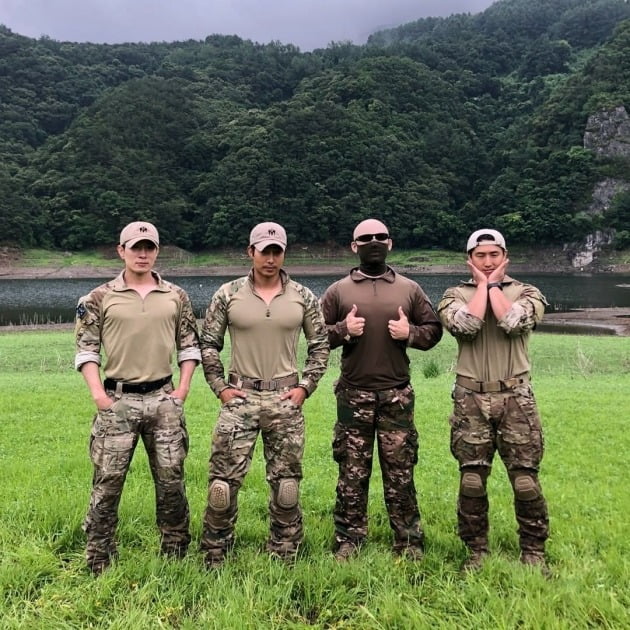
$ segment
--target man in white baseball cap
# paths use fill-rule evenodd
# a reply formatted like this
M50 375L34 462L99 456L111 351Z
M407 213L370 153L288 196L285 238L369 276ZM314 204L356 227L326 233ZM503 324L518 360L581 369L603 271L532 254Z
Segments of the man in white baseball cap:
M447 290L438 305L438 313L445 328L456 338L459 349L453 393L454 409L451 418L451 451L461 467L457 511L459 535L470 551L463 568L471 571L480 568L488 552L489 506L486 488L494 455L497 450L505 465L513 490L516 519L518 523L522 564L538 566L547 575L544 552L549 526L547 508L538 477L539 466L543 455L543 441L541 424L530 382L529 336L543 316L547 301L536 287L515 280L506 274L509 262L504 236L496 230L484 228L473 232L466 243L467 264L473 278Z

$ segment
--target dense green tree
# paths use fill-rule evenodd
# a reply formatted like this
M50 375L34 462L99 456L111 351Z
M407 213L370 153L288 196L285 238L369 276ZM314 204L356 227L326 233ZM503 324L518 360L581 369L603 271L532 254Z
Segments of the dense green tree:
M369 215L380 216L390 225L398 246L459 246L467 231L481 223L501 227L514 242L557 242L577 239L607 223L623 234L630 232L623 199L602 219L586 212L594 183L603 176L629 180L627 159L599 159L581 146L588 116L604 108L630 107L630 24L628 2L615 0L499 0L482 13L423 19L372 35L364 47L341 41L309 53L279 42L262 45L233 36L212 35L202 41L144 44L98 45L25 38L0 25L0 241L76 249L107 242L126 221L142 218L155 221L166 241L189 249L230 246L257 221L272 219L285 224L293 243L348 243L354 223Z

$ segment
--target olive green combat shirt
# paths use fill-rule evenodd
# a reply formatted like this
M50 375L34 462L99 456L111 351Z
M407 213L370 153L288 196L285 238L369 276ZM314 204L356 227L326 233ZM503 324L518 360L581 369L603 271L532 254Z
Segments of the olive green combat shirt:
M528 354L528 343L530 333L541 320L547 303L545 298L537 288L529 284L522 283L506 275L502 283L504 295L512 302L512 306L500 320L496 319L489 302L484 321L469 313L468 304L476 290L476 285L471 281L463 282L458 286L447 289L438 305L437 310L444 327L457 339L459 351L456 369L456 374L478 381L493 381L502 380L529 374L530 364Z
M256 293L253 283L253 271L248 275L222 285L215 293L208 307L200 336L202 363L206 380L216 395L228 387L220 354L223 348L225 332L229 329L231 348L230 373L253 379L270 380L297 374L297 350L300 331L304 331L307 343L307 357L299 383L309 394L313 392L326 368L329 351L326 329L318 300L309 289L290 279L286 271L280 270L282 290L268 304Z
M129 383L141 383L155 381L172 375L172 354L177 349L177 363L187 360L201 361L196 320L188 295L180 287L162 279L156 272L152 273L157 282L155 288L143 298L135 290L127 287L122 271L115 279L100 286L78 301L75 332L76 344L75 368L79 371L84 363L91 362L101 365L101 346L106 354L105 377Z

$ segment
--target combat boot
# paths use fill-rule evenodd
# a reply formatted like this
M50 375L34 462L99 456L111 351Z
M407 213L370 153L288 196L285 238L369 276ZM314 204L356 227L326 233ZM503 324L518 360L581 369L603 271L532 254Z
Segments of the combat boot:
M535 550L522 550L520 557L520 561L523 565L535 567L539 569L544 577L548 578L551 577L551 572L547 565L543 551Z
M358 553L359 549L358 545L350 541L345 541L340 543L339 543L334 553L334 558L339 562L347 562L350 558Z
M275 542L269 541L266 547L269 554L274 557L288 564L294 562L297 556L299 545L293 542Z
M214 548L209 550L205 552L204 559L204 564L207 570L220 568L224 564L226 557L226 551L222 549L218 548Z
M489 554L488 550L475 549L471 549L468 557L464 562L461 567L461 572L474 572L479 571L482 567L486 558Z

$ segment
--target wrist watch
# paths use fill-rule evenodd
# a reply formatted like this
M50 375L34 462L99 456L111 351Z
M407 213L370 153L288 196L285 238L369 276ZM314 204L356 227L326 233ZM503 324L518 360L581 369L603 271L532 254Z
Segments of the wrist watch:
M497 288L502 291L503 291L503 287L501 283L499 282L492 282L487 285L488 290L490 290L492 288Z

